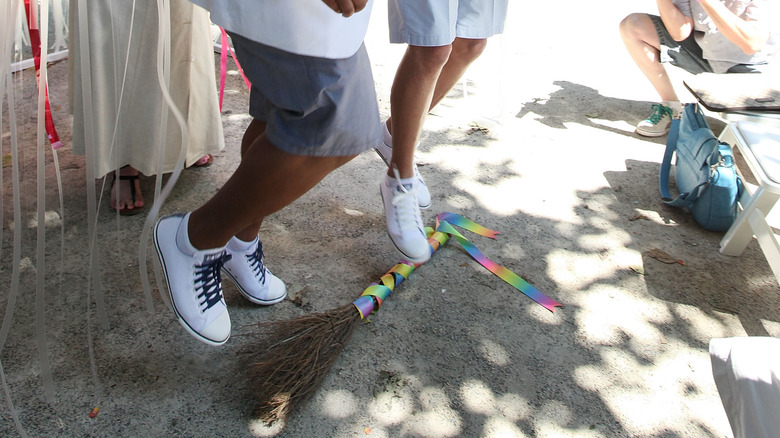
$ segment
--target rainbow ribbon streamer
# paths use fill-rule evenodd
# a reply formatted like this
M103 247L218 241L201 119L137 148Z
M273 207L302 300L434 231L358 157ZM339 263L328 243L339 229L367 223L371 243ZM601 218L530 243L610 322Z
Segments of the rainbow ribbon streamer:
M556 307L562 307L562 304L551 299L521 277L510 270L497 264L489 259L472 243L458 232L450 223L483 236L495 239L497 232L483 227L466 218L453 213L441 213L437 218L437 230L453 237L459 242L466 252L485 268L548 310L554 312Z
M459 242L466 252L484 267L512 286L553 313L556 307L563 305L548 297L522 278L510 270L499 265L484 256L478 248L454 228L451 223L479 235L495 239L499 232L488 229L462 216L452 213L441 213L437 217L435 230L426 227L426 231L432 254L453 237ZM401 261L380 278L379 283L372 283L353 304L359 312L362 319L379 310L382 304L397 286L401 284L420 264L413 264L407 261Z

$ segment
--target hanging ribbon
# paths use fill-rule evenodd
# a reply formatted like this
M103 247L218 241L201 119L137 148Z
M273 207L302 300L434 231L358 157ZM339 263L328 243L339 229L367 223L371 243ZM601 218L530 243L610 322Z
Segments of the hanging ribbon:
M27 21L29 31L31 48L33 56L38 86L44 88L45 102L45 127L47 135L53 149L59 149L62 145L55 128L51 112L46 78L40 79L41 55L41 43L37 19L32 8L29 0L24 0L24 5Z
M454 237L473 258L484 267L515 288L553 313L556 307L563 305L548 297L522 278L510 270L499 265L484 256L479 249L452 226L453 224L479 235L495 239L498 232L484 227L462 216L452 213L442 213L437 216L436 229L426 228L428 239L432 254L442 246L450 237ZM362 319L378 310L391 292L407 278L419 264L412 264L406 261L402 261L381 277L380 281L369 286L353 304L360 314Z
M227 67L227 56L229 52L237 67L248 89L251 90L251 84L244 72L239 62L236 57L234 52L228 41L228 36L225 30L220 27L221 37L221 42L220 57L221 61L220 78L219 105L220 112L222 109L223 97L225 86Z

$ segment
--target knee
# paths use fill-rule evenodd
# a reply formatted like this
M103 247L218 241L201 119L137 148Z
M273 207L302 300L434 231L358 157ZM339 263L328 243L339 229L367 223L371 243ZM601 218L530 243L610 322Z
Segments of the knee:
M477 59L484 51L487 45L487 39L468 39L458 38L453 45L453 52L452 56L470 63Z
M650 21L646 14L640 13L632 13L626 17L620 22L619 27L620 34L623 40L631 39L640 32L639 30L648 25Z
M444 46L425 47L421 46L409 46L407 53L415 60L415 62L427 69L438 71L446 64L449 59L452 52L452 45L446 45Z

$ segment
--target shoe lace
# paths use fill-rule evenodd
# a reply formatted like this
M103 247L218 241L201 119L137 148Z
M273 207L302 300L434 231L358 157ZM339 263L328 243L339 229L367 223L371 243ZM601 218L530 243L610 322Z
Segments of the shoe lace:
M203 313L222 300L221 273L221 269L225 262L231 259L232 256L225 251L217 255L205 257L203 263L195 265L195 277L196 291L200 290L197 296L201 301L199 302Z
M408 188L402 184L398 184L393 197L392 203L395 208L395 215L401 231L422 229L421 220L418 213L418 204L415 187ZM400 175L397 169L393 169L396 179L400 181Z
M262 243L258 242L258 244L254 251L250 253L245 255L251 269L256 277L258 277L261 283L265 283L266 270L263 263L262 259L263 255L262 248Z
M673 113L672 109L663 105L659 104L653 104L652 107L653 112L649 118L647 119L651 124L655 125L659 123L662 118L666 115L671 118L673 117Z

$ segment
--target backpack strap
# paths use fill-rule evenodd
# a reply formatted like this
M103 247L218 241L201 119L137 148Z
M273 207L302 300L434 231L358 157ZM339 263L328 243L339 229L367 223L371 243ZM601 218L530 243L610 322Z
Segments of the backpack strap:
M671 168L671 163L672 157L675 151L678 138L680 119L673 117L667 139L665 151L661 167L659 181L659 187L662 201L666 202L671 201L671 197L669 187L669 180Z
M692 206L699 197L701 192L700 188L708 183L709 179L706 179L687 193L683 193L672 199L669 188L669 180L671 169L671 161L676 148L679 132L680 118L673 118L670 126L670 130L668 135L665 152L661 168L659 180L659 187L662 201L667 205L684 208L688 208Z

